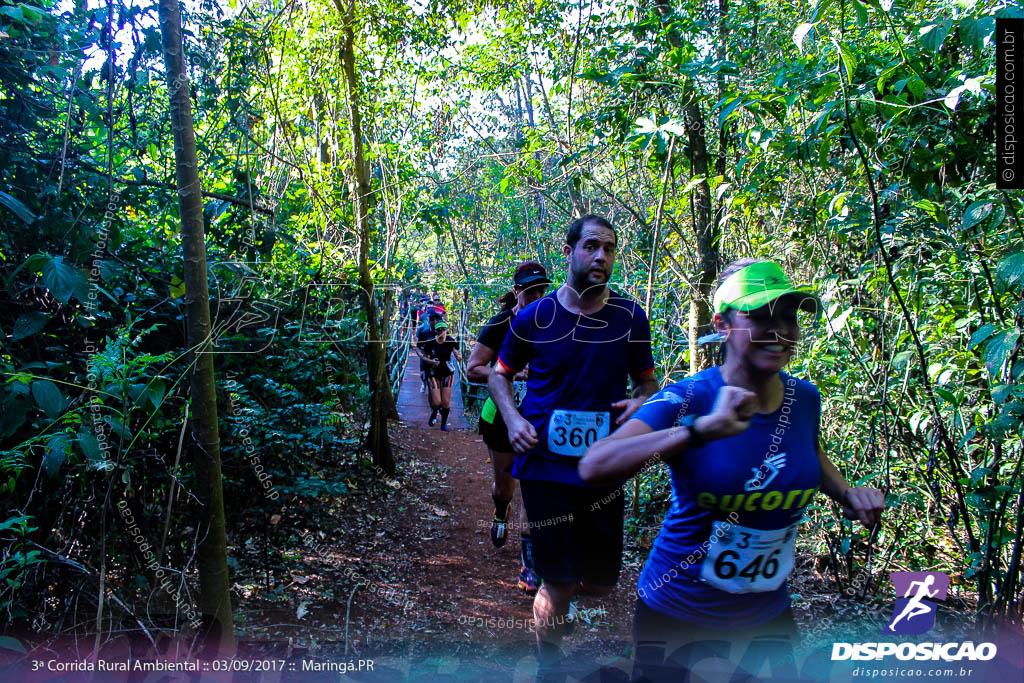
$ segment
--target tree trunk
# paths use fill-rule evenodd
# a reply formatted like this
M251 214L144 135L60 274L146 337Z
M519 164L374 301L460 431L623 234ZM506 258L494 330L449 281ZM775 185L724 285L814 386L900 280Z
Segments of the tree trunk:
M469 273L463 256L460 248L458 239L454 230L450 217L445 220L457 259L464 278L467 284L471 282L472 278Z
M373 463L389 475L395 474L394 458L388 435L387 419L395 408L386 365L387 356L386 321L379 321L369 266L369 255L371 240L370 210L368 202L371 192L368 171L364 155L359 86L355 69L355 1L351 0L347 8L342 6L341 0L335 0L344 22L341 58L346 83L351 141L351 186L354 226L359 238L358 272L361 291L364 299L367 322L367 356L371 395L370 426L367 445L373 455Z
M320 163L327 167L331 164L330 149L327 136L324 131L327 115L324 95L318 89L313 93L314 113L316 126L315 129Z
M693 215L694 229L697 241L698 275L695 283L696 291L690 293L696 309L691 308L690 335L691 340L698 336L701 329L708 330L711 319L709 295L718 274L720 265L719 242L719 228L712 216L711 190L707 181L698 185L694 190ZM703 177L709 180L709 157L705 136L707 129L695 89L689 85L682 93L684 121L686 125L691 172L691 177ZM690 346L691 368L703 369L712 363L708 351ZM656 0L656 8L662 16L669 16L673 10L667 0ZM675 28L668 32L668 40L675 47L680 47L683 41Z
M523 85L524 101L528 124L531 129L535 129L535 124L532 100L532 84L528 62L524 67ZM537 204L537 235L543 235L547 216L545 199L539 188L534 191ZM544 244L543 239L537 239L537 253L541 263L545 261ZM539 151L534 154L539 166L541 163L541 155ZM522 137L521 132L517 138L521 141Z
M693 215L697 244L699 274L693 299L696 305L696 315L691 317L691 324L696 325L696 331L708 329L711 319L709 300L710 292L719 272L719 230L712 218L711 194L708 182L704 182L695 187L696 198ZM692 102L684 108L684 113L688 135L692 176L709 178L709 159L704 135L705 127L702 112L698 104ZM707 367L712 363L707 350L698 348L691 351L691 367L695 361L700 370Z
M689 309L689 319L688 341L689 355L689 370L691 375L695 374L701 371L701 355L698 351L699 328L698 324L699 316L697 301L696 299L691 299Z
M717 56L720 63L724 62L727 58L727 43L726 18L728 11L728 0L719 0L718 35ZM719 127L719 142L718 155L716 161L716 170L718 175L725 176L726 170L726 161L728 130L728 124L724 121ZM726 85L723 69L719 69L716 78L719 102L725 98ZM719 201L719 206L715 218L716 224L720 224L720 219L724 214L723 203Z
M200 583L199 606L203 616L203 634L208 654L218 656L233 655L235 647L227 556L215 382L214 378L203 209L195 139L182 38L180 10L177 0L160 0L159 9L163 51L167 72L176 164L176 175L181 223L187 308L187 342L194 359L190 382L191 414L188 455L195 467L195 488L199 503L199 544L197 552Z

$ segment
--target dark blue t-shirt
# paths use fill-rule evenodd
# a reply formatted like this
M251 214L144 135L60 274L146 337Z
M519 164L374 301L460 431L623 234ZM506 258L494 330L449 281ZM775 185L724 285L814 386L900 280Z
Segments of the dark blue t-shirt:
M606 304L593 314L572 314L558 300L556 290L524 308L515 316L498 356L499 362L510 372L517 372L528 364L527 394L519 410L537 431L538 446L526 453L516 455L511 474L518 479L549 481L585 486L577 471L579 458L552 452L549 447L548 428L554 411L582 411L605 415L596 417L602 424L573 429L572 424L557 422L551 435L555 442L571 444L583 450L606 428L610 431L621 412L610 405L627 397L629 375L638 376L654 371L649 322L641 306L633 300L610 290Z
M702 565L717 543L727 540L711 529L716 520L726 532L739 526L758 530L782 530L796 523L820 486L821 472L817 451L821 398L814 384L780 372L784 390L783 404L773 414L756 414L745 432L684 451L670 461L672 492L671 505L638 582L637 592L647 605L664 614L708 628L735 629L759 625L779 616L790 604L786 584L765 592L729 593L701 580ZM718 367L712 367L656 393L633 415L656 431L673 427L687 414L705 415L710 413L719 390L725 384Z

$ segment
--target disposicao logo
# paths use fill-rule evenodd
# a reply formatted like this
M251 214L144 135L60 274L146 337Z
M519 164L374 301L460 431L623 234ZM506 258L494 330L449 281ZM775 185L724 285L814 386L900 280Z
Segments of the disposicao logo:
M897 598L894 606L892 618L881 633L887 635L916 635L925 633L935 625L936 601L946 600L950 583L949 576L940 572L890 572ZM997 649L995 644L986 642L977 645L972 641L959 642L925 642L919 643L901 642L833 643L831 660L879 660L892 655L900 660L937 661L986 661L995 657Z
M934 626L936 610L935 600L942 601L946 599L950 583L949 576L940 572L900 572L890 572L897 595L892 618L887 627L882 632L888 634L913 635L925 633Z

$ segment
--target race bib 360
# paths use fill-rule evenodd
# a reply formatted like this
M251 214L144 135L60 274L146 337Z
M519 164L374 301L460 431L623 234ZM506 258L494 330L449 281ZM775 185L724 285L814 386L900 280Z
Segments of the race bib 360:
M547 435L547 444L549 452L572 457L582 457L591 444L610 434L610 416L608 412L594 411L555 410L549 419Z

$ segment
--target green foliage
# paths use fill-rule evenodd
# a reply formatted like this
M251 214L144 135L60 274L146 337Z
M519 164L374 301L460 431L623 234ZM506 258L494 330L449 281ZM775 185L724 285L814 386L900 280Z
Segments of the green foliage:
M112 42L104 36L107 6L58 5L48 0L40 5L9 4L0 9L0 269L4 302L0 314L0 485L12 515L0 533L1 605L9 621L23 626L34 618L61 620L69 607L46 596L78 591L80 578L41 562L34 544L59 551L84 567L99 567L104 546L108 587L130 605L162 600L145 559L114 505L124 501L148 544L165 548L163 564L188 573L196 552L193 463L179 455L188 433L190 359L182 325L190 307L184 289L172 142L159 30L145 8L114 5ZM223 388L226 377L238 377L237 399L221 392L221 431L229 520L232 525L282 503L252 495L268 473L281 496L345 495L345 484L318 479L321 467L357 468L361 457L367 395L358 297L332 297L341 288L353 291L349 208L332 209L345 190L344 168L325 168L298 155L299 129L311 121L301 97L283 102L285 117L267 89L277 76L263 57L281 36L258 28L249 18L228 18L212 3L186 8L186 50L192 82L206 225L216 364ZM410 258L398 255L374 271L384 282L409 269ZM410 163L388 166L387 173L407 179L415 173ZM339 145L346 131L340 123L331 133ZM250 447L238 436L247 427Z
M28 539L30 533L37 529L31 525L31 517L24 515L15 515L0 523L0 544L4 549L3 557L0 561L0 608L5 613L18 617L28 616L19 592L25 580L25 576L30 567L44 563L40 551L33 548Z
M911 568L942 568L976 591L979 611L1005 615L1020 579L1018 534L1024 361L1020 360L1024 274L1020 194L996 192L993 175L994 19L1021 15L1019 8L996 2L968 4L926 0L892 3L826 1L788 5L729 3L725 18L696 5L612 5L598 17L557 2L541 4L558 15L566 31L531 34L529 18L504 10L484 32L490 41L463 54L466 90L479 87L475 75L485 70L506 105L476 118L498 134L477 143L478 154L502 154L497 194L489 173L466 174L463 191L478 196L477 210L493 216L486 238L499 248L522 239L556 245L578 191L589 209L615 217L623 245L614 282L643 301L652 287L650 312L659 371L677 378L686 370L687 300L702 269L694 201L704 184L711 192L721 263L746 255L783 260L801 282L815 282L829 309L823 326L807 333L795 371L817 383L825 397L824 446L851 482L869 483L886 490L893 505L886 527L869 542ZM852 579L869 536L834 517L833 506L822 501L809 515L806 551L821 556L840 585ZM637 528L655 526L665 508L667 482L661 472L640 476ZM559 218L534 231L517 200L557 208ZM701 133L716 171L696 173L690 131ZM663 193L662 237L650 272L654 225ZM488 71L498 44L508 56L503 72ZM532 100L532 119L508 104ZM675 140L675 156L666 176L669 143ZM480 271L493 274L489 260L480 259ZM521 100L527 78L534 94Z
M990 615L1006 614L1019 579L1023 392L1024 242L1020 193L996 190L993 136L995 19L1024 15L1005 2L823 0L813 3L728 3L724 18L703 3L444 3L360 2L349 19L333 3L316 0L297 12L275 2L228 14L211 1L186 7L186 40L204 205L226 495L231 523L280 505L267 496L347 496L347 485L324 472L359 468L369 384L363 359L366 313L356 285L359 244L352 213L349 112L337 47L346 27L356 36L358 93L371 186L368 265L374 285L417 285L440 289L471 332L495 311L518 259L537 258L560 280L565 224L584 210L610 215L619 229L620 253L612 284L649 305L659 376L678 380L689 369L689 304L725 262L745 255L773 258L819 289L828 309L820 327L806 332L793 372L816 382L825 398L823 441L849 481L882 487L891 503L887 526L873 537L839 519L824 498L808 515L804 547L841 584L852 580L869 545L904 567L947 570ZM0 603L15 620L46 611L42 587L75 588L32 551L78 539L71 559L93 567L104 538L116 591L141 599L152 582L119 522L98 525L106 494L129 503L147 540L167 547L166 564L187 571L195 542L188 494L194 464L179 461L191 363L183 329L189 307L184 288L169 114L159 31L142 8L116 5L112 40L104 35L107 7L45 2L0 7L0 266L5 304L0 308L0 484L17 514L0 523L5 588ZM665 470L653 467L640 476L631 531L655 528L669 502ZM701 197L709 198L713 230L701 229Z

